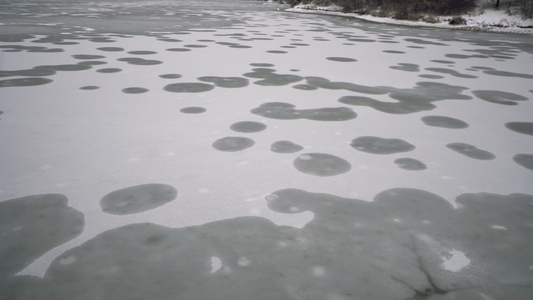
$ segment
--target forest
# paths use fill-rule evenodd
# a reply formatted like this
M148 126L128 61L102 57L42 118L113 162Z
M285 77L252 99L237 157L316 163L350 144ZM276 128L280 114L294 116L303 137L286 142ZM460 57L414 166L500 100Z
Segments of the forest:
M334 4L342 7L344 13L349 13L370 14L382 17L392 17L396 19L410 19L414 20L419 19L421 14L450 15L466 14L476 8L484 9L492 7L498 9L506 10L510 14L513 12L521 14L523 18L532 18L533 10L533 0L429 0L314 0L313 3L319 6L325 6ZM289 0L289 4L293 6L301 3L305 4L312 1Z

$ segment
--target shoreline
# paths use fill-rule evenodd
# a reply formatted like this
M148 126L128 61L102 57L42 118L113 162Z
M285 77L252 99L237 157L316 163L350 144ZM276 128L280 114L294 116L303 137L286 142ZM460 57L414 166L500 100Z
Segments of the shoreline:
M452 30L473 31L496 33L505 33L527 35L533 35L533 27L505 26L501 25L509 22L506 18L500 19L494 19L502 16L502 11L496 11L499 13L494 15L495 10L487 10L487 15L493 14L484 19L485 13L474 17L466 15L461 16L469 22L465 25L451 25L447 22L453 16L440 16L438 17L445 20L438 23L430 23L422 21L398 20L392 18L380 17L376 17L369 15L362 15L355 13L342 13L340 7L336 6L321 7L313 5L297 5L297 6L283 10L286 12L325 15L351 18L376 23L403 26L425 28L448 29ZM531 24L527 26L533 26L533 20L526 20Z

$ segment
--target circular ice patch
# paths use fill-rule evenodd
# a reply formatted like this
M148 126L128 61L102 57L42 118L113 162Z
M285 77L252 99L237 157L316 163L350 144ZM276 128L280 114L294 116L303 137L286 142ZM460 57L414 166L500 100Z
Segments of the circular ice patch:
M148 89L140 87L129 87L131 88L126 88L122 89L122 92L128 94L136 94L145 93L149 91Z
M170 84L165 86L164 89L165 91L177 93L197 93L206 92L211 90L215 88L215 86L209 84L201 83L173 83L175 84Z
M405 170L416 171L423 170L427 169L427 166L422 162L418 160L410 158L399 158L394 161L395 164L400 168Z
M225 137L217 140L212 144L212 147L220 151L229 152L234 152L243 150L251 147L256 143L251 139L243 137Z
M120 58L116 60L120 61L125 62L129 64L143 66L155 65L163 63L161 62L163 61L155 60L149 60L141 58L131 57L133 58Z
M456 152L471 158L481 160L490 160L495 159L495 155L487 151L478 148L472 145L464 143L451 143L446 145L446 147Z
M390 154L403 152L407 152L415 149L415 146L403 140L399 139L392 139L369 136L362 136L364 137L359 137L352 140L350 145L355 149L364 152L375 154Z
M102 69L96 70L96 72L101 73L115 73L120 72L123 70L119 68L104 68Z
M243 122L238 122L231 125L230 127L233 131L245 133L250 133L259 132L264 130L268 127L266 125L258 122L250 121L241 121Z
M198 114L202 113L206 111L206 109L202 107L187 107L182 109L181 108L180 112L188 114Z
M5 87L18 87L37 86L47 84L52 82L53 80L46 78L35 77L31 77L29 78L20 78L4 80L0 80L0 88Z
M110 214L121 215L133 214L150 210L163 205L175 199L178 193L174 187L164 184L143 184L114 191L104 196L100 201L100 205L103 211Z
M81 90L95 90L101 88L98 86L84 86L79 88Z
M516 163L525 168L533 171L533 154L518 154L514 156L513 159Z
M178 79L182 77L182 75L178 74L162 74L164 75L160 75L159 77L165 79Z
M306 174L323 177L328 176L333 176L341 174L348 172L351 168L351 164L347 161L339 157L332 155L324 153L306 153L308 154L303 154L294 160L293 164L296 169L301 172Z
M517 94L507 92L491 90L477 90L471 92L477 97L488 102L505 105L517 105L518 103L514 101L525 101L529 99L525 97Z
M518 133L520 133L528 135L533 135L533 123L531 122L509 122L505 124L505 127L509 129Z
M454 118L442 116L426 116L421 118L422 122L429 126L445 128L454 129L460 129L467 128L469 125L465 122Z
M249 80L245 78L239 77L225 77L209 76L206 76L197 78L200 81L213 83L215 86L225 88L240 88L248 86L249 82Z
M352 58L340 57L327 57L326 59L331 61L340 62L356 62L357 60Z
M272 152L281 153L292 153L300 151L304 149L304 147L290 141L276 141L278 142L274 142L271 146L271 150Z

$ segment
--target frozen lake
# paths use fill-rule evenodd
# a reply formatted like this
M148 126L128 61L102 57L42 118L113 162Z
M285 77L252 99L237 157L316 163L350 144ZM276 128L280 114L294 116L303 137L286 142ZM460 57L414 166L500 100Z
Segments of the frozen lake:
M236 0L158 1L7 1L0 2L0 299L476 299L529 299L533 293L533 86L533 40L531 36L389 26L338 17L282 12L283 6Z

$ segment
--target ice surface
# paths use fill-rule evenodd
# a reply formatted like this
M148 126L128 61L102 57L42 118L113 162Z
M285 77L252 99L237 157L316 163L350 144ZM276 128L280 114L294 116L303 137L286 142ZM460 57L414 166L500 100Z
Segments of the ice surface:
M295 14L276 10L279 5L250 1L106 1L86 2L26 0L1 4L0 50L0 299L10 299L261 299L530 299L532 285L533 141L531 135L533 104L532 40L529 36L429 29L376 24L342 17Z

